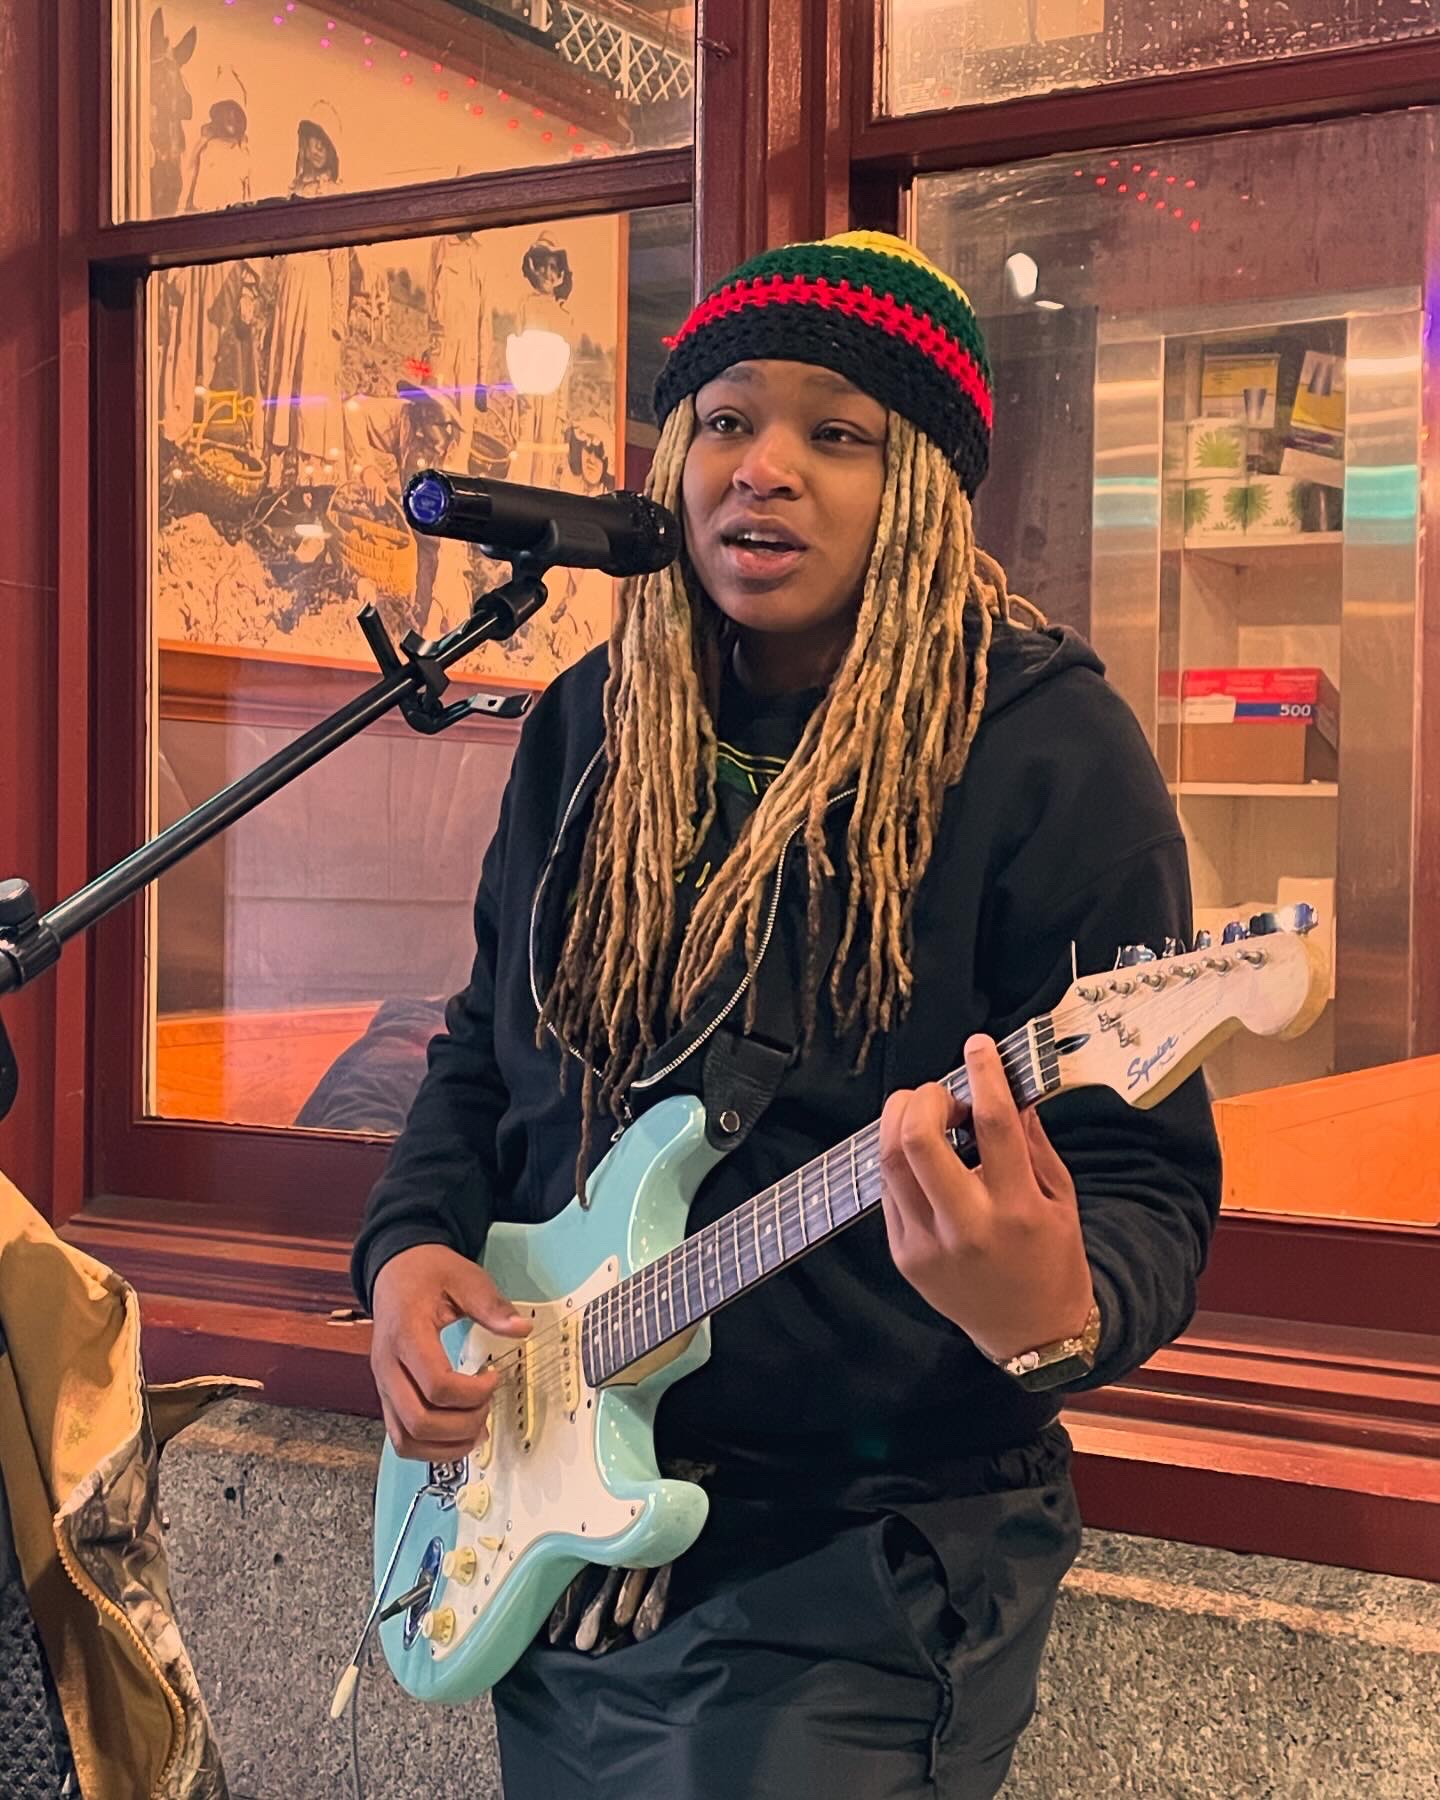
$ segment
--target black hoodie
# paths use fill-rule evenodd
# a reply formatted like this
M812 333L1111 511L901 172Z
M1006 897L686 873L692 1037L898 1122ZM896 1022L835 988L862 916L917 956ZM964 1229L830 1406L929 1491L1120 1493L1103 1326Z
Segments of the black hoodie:
M1056 1003L1071 980L1071 942L1082 974L1112 967L1119 945L1189 936L1190 904L1186 852L1175 812L1141 730L1085 643L1067 630L1028 631L996 628L985 711L963 778L950 793L913 913L914 1000L857 1077L851 1045L835 1043L826 1009L815 1047L796 1062L752 1134L704 1182L691 1209L691 1229L715 1218L876 1118L888 1092L930 1081L958 1066L970 1033L1003 1034ZM561 1091L557 1046L536 1050L536 996L547 990L599 771L606 653L598 649L551 685L527 721L476 898L477 950L470 985L451 1002L406 1126L372 1195L353 1259L357 1290L367 1302L380 1265L403 1248L438 1241L478 1256L490 1221L543 1222L570 1202L578 1131L577 1080ZM874 1213L714 1317L712 1360L669 1391L656 1422L661 1452L714 1463L764 1490L875 1474L938 1479L947 1464L1029 1443L1059 1410L1056 1395L1026 1393L915 1293L892 1266L881 1219ZM1134 1111L1106 1088L1060 1095L1041 1114L1075 1181L1104 1330L1092 1387L1131 1371L1188 1323L1220 1196L1218 1149L1203 1081L1195 1076L1154 1110ZM804 949L804 859L787 857L780 922L757 979L793 990ZM698 1092L700 1056L682 1056L694 1026L652 1058L651 1070L681 1060L663 1084L631 1093L636 1109L678 1088ZM844 802L832 812L837 866L843 869ZM738 964L716 987L717 1006L738 984Z

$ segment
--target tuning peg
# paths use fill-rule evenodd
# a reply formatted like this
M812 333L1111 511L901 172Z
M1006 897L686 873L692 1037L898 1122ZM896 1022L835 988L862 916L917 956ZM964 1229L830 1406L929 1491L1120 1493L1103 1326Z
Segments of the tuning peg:
M1122 947L1118 959L1117 967L1130 967L1143 963L1157 960L1155 953L1151 948L1143 944L1133 944Z
M1172 936L1167 936L1164 941L1162 955L1166 959L1184 954L1185 948L1183 941Z
M1299 935L1304 935L1316 929L1319 923L1317 908L1308 903L1300 902L1285 910L1289 915L1285 928Z
M1280 918L1275 911L1265 911L1252 916L1248 926L1249 935L1253 937L1276 934L1282 930Z
M1213 945L1213 938L1211 932L1202 929L1195 934L1193 945L1193 950L1198 952L1210 949Z
M1232 920L1225 925L1222 932L1222 945L1229 945L1236 942L1245 940L1249 934L1247 926L1239 920Z

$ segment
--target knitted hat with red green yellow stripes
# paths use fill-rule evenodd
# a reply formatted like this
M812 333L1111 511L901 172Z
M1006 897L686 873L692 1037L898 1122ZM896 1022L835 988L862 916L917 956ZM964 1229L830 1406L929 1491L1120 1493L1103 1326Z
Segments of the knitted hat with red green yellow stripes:
M823 241L795 244L768 252L743 264L707 295L668 344L671 352L656 385L655 408L661 425L678 403L737 362L765 359L795 361L830 368L922 430L951 461L966 492L973 496L987 469L993 414L991 374L975 314L962 288L910 245L884 233L852 232Z

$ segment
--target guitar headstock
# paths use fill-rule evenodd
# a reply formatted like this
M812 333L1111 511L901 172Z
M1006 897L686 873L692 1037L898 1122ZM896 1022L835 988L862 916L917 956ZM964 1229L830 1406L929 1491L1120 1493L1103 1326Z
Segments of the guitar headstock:
M1169 939L1161 956L1143 945L1126 947L1112 971L1076 980L1050 1015L1054 1038L1053 1074L1047 1045L1043 1047L1048 1089L1107 1085L1133 1106L1152 1106L1179 1085L1219 1043L1242 1028L1262 1036L1288 1038L1300 1035L1321 1015L1329 994L1328 960L1313 907L1299 905L1227 925L1217 945L1202 931L1190 950Z

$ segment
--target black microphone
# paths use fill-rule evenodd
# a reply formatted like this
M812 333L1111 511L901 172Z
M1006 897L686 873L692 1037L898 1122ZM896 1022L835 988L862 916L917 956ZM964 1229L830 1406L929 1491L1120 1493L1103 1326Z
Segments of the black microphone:
M668 566L680 554L680 526L672 513L643 495L626 491L599 497L422 470L405 485L402 504L407 519L417 532L475 543L487 553L503 559L527 553L546 565L598 569L612 576L651 573Z

